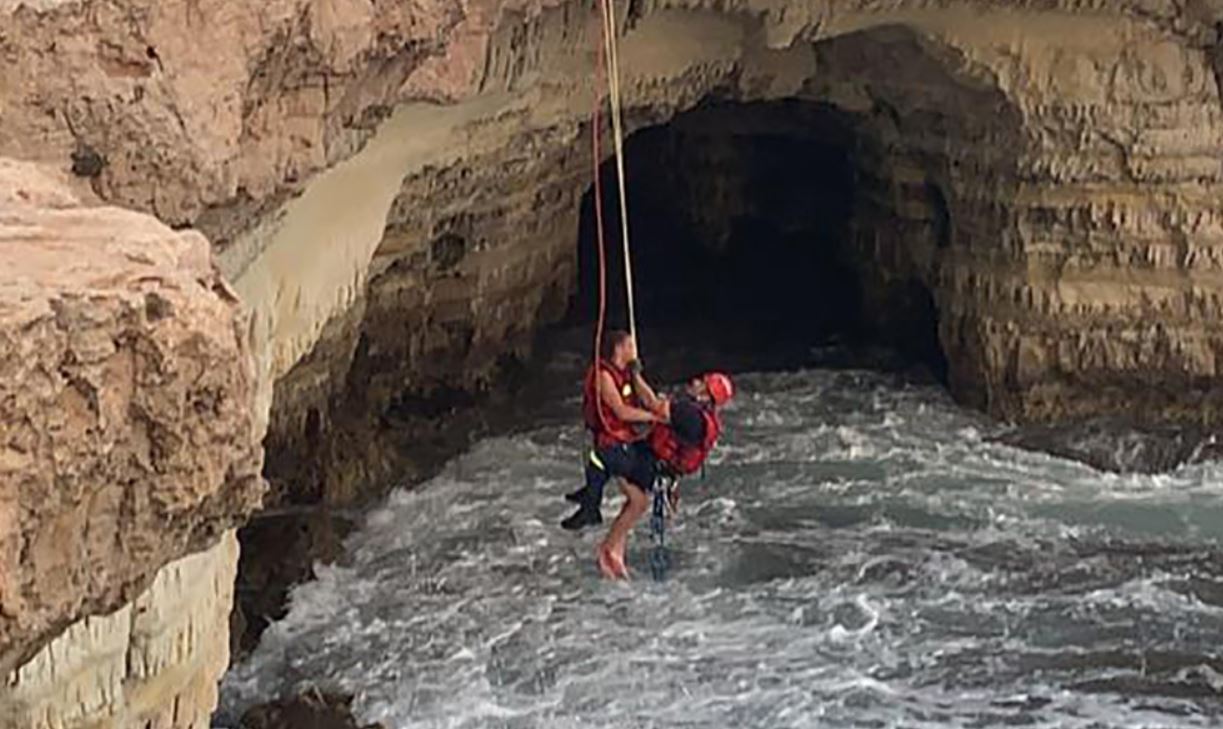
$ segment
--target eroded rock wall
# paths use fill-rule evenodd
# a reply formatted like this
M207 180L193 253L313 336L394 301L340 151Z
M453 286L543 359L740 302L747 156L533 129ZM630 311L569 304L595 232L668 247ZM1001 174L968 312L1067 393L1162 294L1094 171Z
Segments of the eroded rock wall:
M1035 242L1011 260L1017 271L992 283L1011 294L969 292L984 263L958 245L937 258L919 250L913 268L886 279L916 278L938 293L954 388L967 401L1011 417L1049 418L1119 406L1128 375L1121 376L1107 401L1062 402L1105 372L1179 369L1210 378L1208 333L1132 334L1178 355L1151 355L1115 343L1109 314L1083 312L1105 269L1095 254L1081 263L1086 238L1117 234L1150 241L1116 253L1118 260L1162 260L1139 267L1168 269L1167 239L1210 240L1218 129L1214 4L1040 2L846 3L750 1L730 12L699 2L644 3L622 9L622 52L630 128L665 121L706 96L766 100L798 94L843 105L866 116L863 152L876 155L880 194L907 196L885 239L900 241L922 222L902 209L934 206L954 241L977 239L974 250L1013 250L1015 238L1075 240L1073 256ZM266 317L264 383L277 381L314 347L325 326L364 298L383 224L403 226L382 214L394 176L411 179L488 162L487 183L542 188L551 184L483 149L494 139L517 155L515 138L548 137L572 144L590 108L595 16L581 4L502 3L349 5L288 0L270 5L128 4L86 12L78 3L9 4L5 45L10 58L0 151L72 163L104 197L156 212L171 222L200 224L224 245L227 266ZM334 208L346 194L320 192L277 207L315 172L352 156L396 103L407 103L397 128L417 144L395 143L394 163L379 166L380 192L364 198L356 226L293 226L303 199L316 209ZM1142 293L1107 305L1174 316L1172 299L1199 300L1181 309L1210 309L1202 294L1168 291L1157 272ZM1087 316L1091 341L1069 341L1036 320ZM982 311L1028 295L1045 303L996 321ZM897 66L890 46L917 43L917 67ZM1122 218L1088 231L1068 218ZM444 109L410 108L413 98L445 102ZM901 42L877 31L887 25L912 34ZM1191 265L1201 269L1210 252L1199 245ZM551 243L516 238L512 245L538 248ZM349 181L372 167L347 164ZM265 384L259 412L268 408L272 385ZM76 73L41 73L64 62ZM55 78L32 88L18 78ZM1189 223L1153 222L1183 215ZM435 199L409 192L425 207ZM1172 279L1190 269L1176 263ZM316 241L335 252L319 255Z
M2 252L43 267L13 284L49 276L56 282L6 308L3 335L24 331L0 357L15 394L0 400L6 426L0 518L8 562L0 579L5 660L21 661L80 616L125 609L167 561L214 545L258 500L253 443L269 423L281 500L354 501L362 485L399 473L380 437L389 417L432 418L497 376L500 355L523 352L535 327L555 317L572 287L579 200L588 180L596 15L583 3L294 0L259 2L117 0L109 3L0 1L0 155L52 163L106 200L210 233L225 275L253 312L249 328L233 328L236 306L207 267L203 239L114 208L80 206L55 183L0 182ZM1218 419L1220 135L1216 3L1144 0L947 2L747 0L729 5L695 0L622 5L621 58L629 130L666 122L705 99L767 101L794 97L835 107L850 119L859 195L853 242L868 301L883 322L916 291L928 293L936 309L953 393L1004 418L1046 420L1107 412L1215 423ZM181 316L214 322L176 330ZM254 371L241 369L248 335Z
M343 206L291 205L283 219L238 241L241 246L266 252L254 265L236 274L237 286L250 301L267 300L269 290L279 292L259 330L275 343L265 364L277 383L269 462L286 467L273 481L308 485L302 491L340 504L361 496L355 485L370 487L401 473L405 465L377 435L390 412L400 428L404 419L430 421L494 383L524 354L537 328L562 316L575 281L579 204L591 175L589 54L597 30L591 13L568 6L543 12L490 35L486 75L464 89L472 97L439 110L411 105L401 108L350 164L394 172L359 197L376 205ZM669 13L647 31L625 39L624 56L647 60L634 74L677 80L642 88L650 103L635 111L638 126L696 103L710 87L728 74L747 30L741 19ZM344 271L337 271L334 257L324 273L331 281L286 297L266 261L302 255L295 235L308 219L321 221L321 240L343 241ZM340 377L321 375L336 362L308 351L352 357ZM683 26L695 33L686 44L666 49L659 44ZM329 187L347 176L342 165L316 184ZM320 439L343 447L302 448ZM303 322L333 321L309 330ZM390 156L397 156L395 166L382 164ZM605 131L603 150L612 148Z
M212 695L207 692L227 661L210 636L224 636L223 606L230 602L236 555L231 531L260 504L262 453L250 406L255 383L245 318L235 295L213 266L208 242L196 232L174 232L148 215L80 201L69 186L31 164L0 160L0 252L6 277L0 282L0 605L0 672L10 677L0 691L0 717L13 717L11 726L28 726L27 719L56 727L60 710L93 721L127 702L103 686L110 678L78 676L118 650L126 681L144 682L176 662L198 662L201 673L179 678L200 682L192 722L207 714ZM221 570L213 582L185 587L210 615L196 619L154 596L140 604L141 594L163 595L178 589L164 583L190 579L162 566L198 551L214 553L203 570ZM188 620L201 639L173 639L173 651L144 644L163 640L160 625ZM137 601L131 633L109 624ZM63 643L44 658L31 657L57 635Z
M1076 17L1062 13L1030 15L914 21L915 36L892 30L843 35L817 47L824 73L806 91L863 114L866 172L874 191L863 196L858 241L884 277L922 280L936 299L953 394L968 403L1016 420L1055 420L1100 414L1217 424L1219 407L1216 356L1222 335L1218 305L1220 105L1209 52L1154 25L1124 17Z
M1214 358L1217 335L1211 289L1220 127L1210 7L1198 4L1185 13L1161 6L1002 3L745 4L738 14L714 12L697 3L640 4L624 16L621 49L629 130L665 122L704 99L755 101L796 98L833 107L850 120L858 197L852 235L867 308L881 330L909 330L915 308L934 309L951 389L963 401L1009 419L1046 420L1104 413L1212 421ZM504 292L547 290L549 299L567 292L558 270L573 271L572 242L580 190L588 183L594 25L589 9L568 5L501 19L443 50L418 79L451 103L440 112L404 107L399 132L433 144L397 142L403 181L389 203L390 173L361 220L337 210L348 231L362 229L360 246L344 245L347 271L335 286L309 286L271 307L269 338L282 344L267 381L277 381L273 451L296 454L313 441L343 443L346 456L371 439L352 436L336 409L358 402L366 424L406 398L481 383L498 352L521 351L522 334L547 319L529 295L509 309L487 306ZM356 460L383 464L374 470L308 466L288 456L287 481L307 482L314 497L332 491L341 502L354 496L353 484L396 469L378 446ZM513 284L498 284L460 264L443 275L439 259L507 249L511 258L547 262L524 267ZM286 218L240 240L251 251L300 250L291 205ZM708 202L710 239L738 202ZM441 67L481 71L443 75ZM1148 398L1135 408L1135 390Z
M279 382L269 449L286 460L270 465L273 482L293 484L293 498L344 504L358 500L371 486L405 476L406 465L382 437L403 438L402 428L416 421L439 420L454 408L472 404L482 393L507 386L506 379L528 350L534 332L563 315L574 276L572 248L577 224L575 197L580 194L571 140L550 139L538 147L524 143L517 154L476 156L446 170L425 172L405 180L391 210L385 234L374 256L365 293L349 314L332 320L333 332L326 332L308 357ZM491 178L483 170L516 166L519 174ZM338 361L349 365L337 375L319 377L317 367L335 367ZM339 359L319 353L338 348ZM302 387L307 379L320 386ZM301 417L296 423L279 419Z
M7 729L127 729L207 728L217 701L217 683L229 664L228 632L238 554L237 538L232 530L224 533L214 546L172 562L158 570L150 586L113 613L88 617L71 625L23 665L5 676L5 687L0 693L0 727Z
M108 201L150 213L173 225L195 224L219 243L293 192L312 174L352 154L394 101L404 80L460 18L459 7L447 2L368 2L364 0L283 0L233 3L228 1L9 2L0 6L0 155L43 160L70 167Z

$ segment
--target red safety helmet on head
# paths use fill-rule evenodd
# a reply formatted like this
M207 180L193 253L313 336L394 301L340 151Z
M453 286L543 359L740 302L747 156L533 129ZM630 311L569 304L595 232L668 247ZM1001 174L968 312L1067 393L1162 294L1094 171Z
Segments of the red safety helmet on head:
M725 374L718 372L710 372L703 375L703 381L710 396L716 406L721 406L732 399L734 395L734 387L730 378Z

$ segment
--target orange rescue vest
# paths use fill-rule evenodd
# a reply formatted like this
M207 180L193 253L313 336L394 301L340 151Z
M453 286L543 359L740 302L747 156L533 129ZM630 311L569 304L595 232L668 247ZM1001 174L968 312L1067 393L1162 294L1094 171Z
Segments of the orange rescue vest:
M606 403L600 403L597 382L597 374L600 369L611 376L619 393L629 406L640 407L639 401L632 387L631 378L628 372L615 366L606 360L600 360L597 365L589 368L585 379L583 405L584 418L587 428L593 433L597 449L641 439L631 424L617 417Z
M654 427L649 434L649 444L657 459L677 476L688 475L697 471L701 467L713 448L721 432L721 423L715 411L710 407L702 405L700 409L705 427L704 438L700 444L688 444L680 440L672 428L661 424Z

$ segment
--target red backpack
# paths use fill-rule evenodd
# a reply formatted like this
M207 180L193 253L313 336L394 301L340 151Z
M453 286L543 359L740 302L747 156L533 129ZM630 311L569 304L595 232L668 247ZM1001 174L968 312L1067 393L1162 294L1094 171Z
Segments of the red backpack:
M672 428L661 424L654 427L649 434L649 444L656 457L676 475L681 476L690 475L700 469L714 446L721 432L720 420L712 408L700 407L705 426L704 440L698 445L687 444L680 440Z

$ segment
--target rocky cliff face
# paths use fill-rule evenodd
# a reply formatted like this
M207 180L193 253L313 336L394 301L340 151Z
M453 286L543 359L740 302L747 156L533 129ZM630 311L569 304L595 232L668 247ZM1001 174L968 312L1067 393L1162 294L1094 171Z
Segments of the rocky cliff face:
M115 204L147 211L173 225L194 224L220 243L260 212L297 190L308 176L351 154L394 100L401 83L458 20L458 8L445 2L284 1L233 3L222 0L106 3L4 1L0 6L0 55L6 60L0 73L0 155L54 160L91 181L96 192Z
M933 310L951 389L961 400L1008 419L1050 420L1104 413L1213 423L1218 405L1214 360L1220 334L1213 302L1220 136L1211 8L994 4L901 5L866 3L759 6L732 17L694 4L639 7L625 21L622 44L629 124L634 130L665 122L704 99L747 102L793 99L830 108L842 118L857 192L850 239L867 311L879 329L904 329L914 305ZM318 210L346 194L323 195L239 241L266 256L301 254L304 240L344 241L345 270L332 285L296 287L292 306L270 312L269 338L282 343L280 361L267 366L279 381L272 453L312 453L307 442L361 442L338 413L359 399L360 418L381 417L397 401L471 384L554 308L515 291L569 293L580 190L588 183L592 14L564 6L506 18L478 43L446 46L445 63L484 69L471 84L451 83L443 111L407 105L383 128L388 137L368 166L394 148L398 175L388 173L373 208ZM351 498L351 483L394 470L382 451L356 460L385 464L371 472L332 459L322 466L291 457L290 481L311 483L311 494ZM732 197L673 201L709 211L691 216L716 241L747 203ZM279 377L310 347L321 353L286 378ZM513 268L484 263L496 256L539 262Z
M858 243L888 277L915 276L933 291L940 316L940 341L950 363L951 390L964 401L1017 420L1054 420L1100 413L1217 423L1216 356L1220 333L1214 301L1219 207L1206 201L1219 190L1219 97L1209 54L1162 30L1126 19L1054 17L1028 19L1023 51L1015 57L1012 32L966 22L939 37L883 35L881 43L852 33L817 47L822 67L832 71L812 86L846 108L870 105L864 140L873 194L860 196L866 213L858 216ZM866 70L850 74L848 61Z
M344 419L327 400L353 401L354 391L342 384L361 360L383 375L355 409L378 414L392 402L485 379L497 354L521 348L525 333L566 294L578 200L587 175L595 17L591 9L563 3L281 2L260 5L123 4L85 11L76 2L10 3L0 41L7 58L0 122L0 153L69 163L104 198L205 230L223 253L223 266L255 308L261 387L257 414L268 412L273 386L316 347L319 354L279 388L275 437L292 449ZM795 98L829 104L852 117L860 197L855 226L865 284L881 321L896 311L897 290L919 286L935 299L952 390L964 400L1008 418L1047 419L1129 409L1134 387L1149 395L1144 414L1213 422L1214 401L1210 279L1219 134L1214 21L1221 15L1213 3L858 2L747 2L733 15L697 2L634 5L621 9L624 85L631 129L661 123L708 97L748 101ZM553 292L531 303L514 298L514 289ZM357 153L381 124L376 153ZM532 263L488 262L497 255Z
M580 204L592 166L589 136L596 13L581 3L313 0L90 3L0 0L0 156L42 161L71 172L101 199L210 234L224 274L253 312L249 330L233 330L233 303L203 263L202 239L113 208L78 208L56 185L0 183L0 231L15 265L34 266L6 315L6 383L23 383L4 399L6 496L0 535L12 545L1 581L8 661L17 662L76 617L115 609L136 596L165 562L212 544L255 500L251 436L269 425L269 462L278 502L354 502L366 484L402 475L403 421L427 424L502 379L539 325L558 316L573 288ZM1219 3L1203 0L924 2L748 0L740 3L662 2L622 4L620 35L628 125L634 130L669 122L704 101L765 104L791 100L835 114L855 192L843 253L860 281L861 308L879 330L903 330L915 301L931 311L953 394L1002 417L1039 421L1105 414L1216 425L1223 407L1217 360L1223 350L1220 201ZM711 242L759 207L749 186L692 186L689 220ZM744 134L809 136L779 115ZM686 158L708 172L732 157L713 154ZM239 367L248 331L254 373ZM59 270L66 259L97 263Z
M214 269L207 241L196 232L176 233L145 214L81 203L71 190L31 165L0 160L0 255L5 275L0 287L0 537L0 671L9 677L0 693L0 717L24 712L32 691L64 691L40 684L73 679L63 660L49 655L46 668L18 667L55 636L81 618L124 610L157 580L178 580L158 570L187 553L210 549L256 508L262 495L261 454L250 408L253 380L247 334L238 300ZM130 620L178 623L187 615L146 616L142 607ZM111 640L82 627L77 632L108 643L138 640L132 633ZM117 659L129 675L161 669L126 662L121 654ZM232 545L216 568L233 572L237 555ZM215 679L226 659L211 660L204 683ZM227 604L231 586L209 599ZM87 715L98 707L78 706Z

